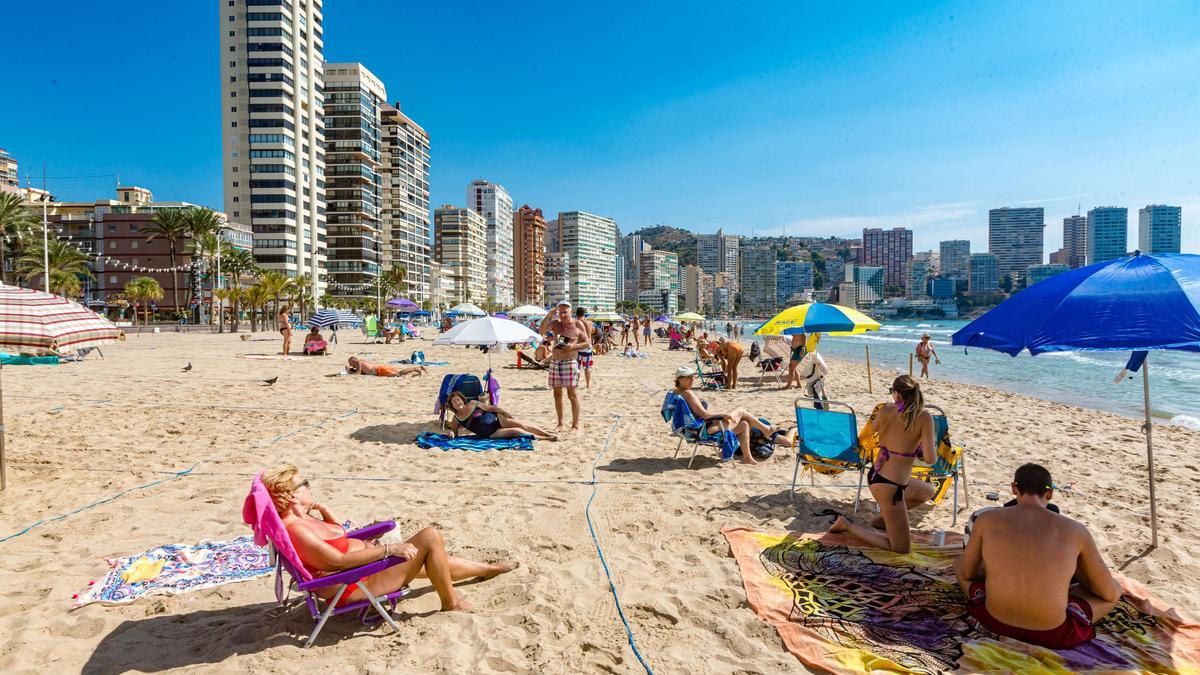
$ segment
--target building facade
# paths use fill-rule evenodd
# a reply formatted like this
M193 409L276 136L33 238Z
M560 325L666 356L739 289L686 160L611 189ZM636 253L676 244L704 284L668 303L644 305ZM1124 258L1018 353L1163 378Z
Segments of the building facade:
M384 270L399 267L406 270L407 296L417 302L432 301L432 272L430 208L430 138L424 129L400 110L399 105L385 104L381 105L381 128L383 145L381 175L382 187L382 229L384 242L383 257Z
M19 168L17 159L0 147L0 192L20 192Z
M1138 249L1143 253L1179 253L1181 249L1182 208L1177 206L1149 205L1139 209L1139 240Z
M619 238L617 253L623 262L624 292L621 299L628 301L636 301L640 288L640 277L641 271L640 254L651 249L650 245L644 241L640 235L632 234Z
M940 242L939 247L940 271L941 276L965 281L968 277L968 266L971 253L971 242L967 240L949 240Z
M1014 283L1025 275L1029 266L1040 264L1044 261L1044 209L1040 207L1034 208L1016 208L1004 207L989 210L989 239L988 252L997 257L1000 277L1009 277Z
M513 259L515 304L531 304L542 306L546 303L545 288L545 238L546 224L541 208L535 209L526 204L513 212Z
M679 274L678 258L676 253L653 249L640 254L640 267L638 301L659 312L672 315L678 312L677 298L680 289L678 284Z
M973 294L981 294L994 293L999 290L999 261L997 255L989 253L975 253L970 256L968 267L968 291Z
M781 309L804 302L806 297L810 297L814 287L814 264L806 261L776 261L776 306Z
M695 312L707 315L713 311L713 301L714 279L712 275L705 272L697 265L689 265L684 268L684 294L685 300L684 307L685 311Z
M940 252L935 250L914 252L913 259L925 262L928 273L931 278L940 274Z
M571 263L569 255L561 252L548 252L545 256L545 295L548 303L553 304L563 300L571 301L570 290L570 283Z
M591 311L612 311L616 306L614 275L616 252L616 222L612 219L580 211L559 212L558 219L562 252L567 253L570 259L569 278L569 292L573 302Z
M913 255L913 232L907 228L898 227L888 230L877 228L864 228L862 246L859 250L857 264L862 265L883 267L885 286L894 286L904 290L907 282L907 266Z
M435 253L442 277L450 280L452 290L446 302L451 306L463 302L480 303L487 297L487 226L482 217L472 209L445 205L434 210Z
M910 299L920 299L928 297L927 287L929 279L931 275L929 264L924 260L914 258L909 264L906 297Z
M1087 260L1087 218L1080 215L1076 215L1063 218L1063 247L1067 261L1065 262L1072 268L1077 268L1085 265Z
M487 224L487 273L488 299L505 307L511 306L515 297L513 264L514 252L512 219L513 205L512 198L503 186L484 180L474 180L467 186L467 205L481 216Z
M731 297L736 296L739 291L740 275L740 257L741 239L738 235L726 235L721 228L714 234L704 234L696 235L697 243L697 264L704 271L714 276L724 274Z
M324 73L324 100L326 199L327 277L329 295L341 297L375 297L371 287L380 274L383 250L381 213L382 181L380 172L382 161L381 123L380 106L388 99L383 83L361 63L326 63Z
M739 264L741 271L740 287L741 311L742 315L761 317L775 313L777 294L776 257L774 249L766 246L743 247L740 252L741 258Z
M886 271L882 266L856 265L846 265L847 276L851 277L855 288L856 306L862 308L870 308L882 301L885 293Z
M1032 285L1051 277L1068 271L1071 269L1068 265L1062 264L1043 264L1030 266L1027 272L1027 284Z
M221 5L220 22L223 189L226 212L233 221L250 223L255 239L254 254L260 267L303 279L318 299L323 294L326 260L325 151L322 12L320 3L279 2L267 5L260 0L231 0Z
M1128 251L1128 209L1123 207L1096 207L1087 212L1087 247L1086 264L1091 264L1125 256Z

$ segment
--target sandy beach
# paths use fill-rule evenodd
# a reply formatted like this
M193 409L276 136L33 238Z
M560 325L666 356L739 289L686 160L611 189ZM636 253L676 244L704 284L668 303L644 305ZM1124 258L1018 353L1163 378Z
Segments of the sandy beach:
M584 513L590 497L595 528L640 652L658 673L804 672L771 627L749 610L737 568L720 529L740 525L800 531L824 530L829 521L813 511L852 508L853 490L804 486L795 504L788 495L795 455L785 452L756 467L721 462L705 450L689 471L658 412L673 371L693 356L652 344L647 360L598 355L591 390L582 390L584 429L558 443L538 442L534 452L462 452L418 449L415 434L437 428L432 406L445 372L483 372L487 358L475 350L431 346L429 341L364 346L356 333L343 340L334 356L258 360L237 355L277 353L278 335L137 335L104 349L105 359L51 367L4 368L3 401L9 463L8 490L0 495L0 538L141 484L171 479L30 530L0 544L0 672L156 672L198 668L223 672L641 672L617 613ZM402 633L360 626L351 617L332 621L312 649L300 649L313 624L304 609L277 610L269 577L116 607L90 605L71 612L71 597L108 571L104 561L168 543L226 540L249 533L241 518L242 500L256 471L284 462L296 463L320 499L357 523L394 517L405 534L432 523L443 530L450 552L491 561L512 558L523 563L517 572L459 588L479 610L473 614L437 614L438 600L422 580L397 610ZM947 410L956 442L966 443L971 508L987 505L985 492L1007 493L1012 470L1024 461L1040 461L1071 489L1056 496L1064 512L1089 526L1110 566L1117 569L1142 552L1149 540L1145 445L1137 420L974 386L935 381L926 386L926 400ZM1155 428L1161 547L1122 570L1164 600L1194 615L1200 604L1200 553L1195 544L1200 512L1200 433L1164 426ZM494 354L502 405L521 419L552 428L555 416L544 372L512 369L513 354ZM738 405L778 423L794 423L793 392L782 392L772 378L760 387L745 361L742 390L702 394L717 409ZM420 379L326 378L355 354L377 362L403 358L416 349L449 364ZM829 396L852 404L864 419L896 373L876 372L871 395L862 366L831 360ZM914 511L914 530L950 529L952 509L949 502Z

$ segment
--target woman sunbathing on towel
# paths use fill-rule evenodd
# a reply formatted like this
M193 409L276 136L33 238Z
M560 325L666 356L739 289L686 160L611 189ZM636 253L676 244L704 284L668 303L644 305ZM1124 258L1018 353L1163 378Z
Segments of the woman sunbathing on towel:
M426 527L402 544L386 544L349 538L339 519L322 503L317 502L306 479L302 481L295 466L285 465L264 473L262 478L295 548L305 567L315 577L357 567L392 556L405 557L405 562L361 579L348 587L338 605L344 605L366 599L359 586L364 585L374 596L382 596L408 586L414 578L429 578L440 599L442 611L471 611L473 607L456 594L452 583L472 578L488 579L517 568L520 563L509 561L495 564L483 563L448 555L441 533L434 526ZM336 587L317 591L322 598L329 600L336 594Z
M346 370L349 374L372 375L380 377L397 377L411 375L420 376L428 372L424 366L415 366L399 368L394 366L382 364L375 364L356 357L349 357Z
M524 435L531 435L540 440L558 441L557 436L533 426L515 420L503 409L476 401L468 401L461 393L455 392L448 397L448 406L452 413L450 428L456 438L462 428L481 438L513 438Z
M881 408L871 424L879 439L879 453L868 473L869 490L879 505L880 515L868 528L855 524L841 515L830 528L830 532L846 532L872 546L899 553L908 553L910 549L909 509L934 497L934 488L926 482L910 478L915 459L919 457L927 464L934 463L936 449L932 416L924 407L923 395L917 381L909 376L899 376L890 389L894 402ZM873 528L880 526L886 530L884 534Z
M723 413L708 410L692 388L696 371L687 366L682 366L675 373L675 392L686 402L695 419L714 422L708 425L708 431L713 434L721 429L716 421L723 419L728 421L726 428L733 431L738 438L744 464L757 464L753 456L750 437L751 429L755 429L771 440L774 445L793 446L796 439L796 429L785 431L764 423L757 417L740 407Z

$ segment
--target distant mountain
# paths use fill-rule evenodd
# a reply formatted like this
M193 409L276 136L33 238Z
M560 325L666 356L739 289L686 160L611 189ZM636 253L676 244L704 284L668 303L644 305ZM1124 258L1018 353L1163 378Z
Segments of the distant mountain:
M669 226L654 226L639 230L630 234L638 235L654 249L677 253L679 266L697 265L697 242L695 234L680 228Z

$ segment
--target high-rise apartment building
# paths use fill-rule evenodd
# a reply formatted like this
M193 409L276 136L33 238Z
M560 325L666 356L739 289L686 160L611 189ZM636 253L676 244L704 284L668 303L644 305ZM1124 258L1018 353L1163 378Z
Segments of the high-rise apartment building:
M739 264L741 272L740 284L741 312L746 315L759 317L771 315L775 312L777 295L776 256L774 249L768 246L741 247Z
M988 252L997 256L999 276L1008 277L1015 282L1026 274L1029 266L1043 263L1044 257L1044 209L1040 207L1032 208L1016 208L1004 207L989 210L989 239Z
M1096 207L1087 212L1087 246L1086 264L1091 264L1125 256L1128 251L1128 209L1124 207Z
M614 257L614 296L619 306L625 296L625 264L624 259L620 254Z
M561 250L569 256L569 291L573 302L592 311L609 311L615 308L615 291L614 274L616 253L615 248L617 225L612 219L580 211L558 213L558 222Z
M814 288L814 264L806 261L776 261L776 306L781 309L804 302Z
M968 265L971 252L971 242L967 240L950 240L939 242L940 271L941 276L965 281L968 277Z
M726 235L721 228L714 234L701 234L696 236L697 242L697 263L702 270L713 275L724 274L731 298L738 293L740 281L740 246L741 238L737 235Z
M430 247L430 138L424 129L400 110L399 105L386 104L381 105L381 126L383 146L381 174L382 188L382 227L384 243L384 270L399 267L406 269L407 296L417 302L433 301L432 257Z
M889 230L878 228L864 228L863 233L863 244L860 250L858 264L868 266L880 266L884 268L884 276L885 286L892 286L904 289L907 283L907 266L913 255L913 232L907 228L897 227ZM863 301L860 295L859 302Z
M435 250L437 261L441 266L441 276L449 279L453 289L447 302L451 305L463 302L480 303L487 297L487 225L481 216L472 209L445 205L434 210Z
M930 266L927 260L915 258L909 262L907 290L906 294L909 299L920 299L928 297L927 287L929 278L931 277Z
M968 289L970 293L975 294L993 293L999 290L999 258L993 253L973 253L970 257L968 267Z
M1181 249L1182 208L1177 206L1149 205L1139 210L1139 242L1138 249L1143 253L1179 253Z
M871 266L848 263L845 267L846 281L839 285L839 302L848 297L853 300L855 308L868 308L877 304L884 298L886 274L884 267L878 266Z
M711 314L713 306L713 300L714 280L713 276L705 272L698 265L689 265L684 268L684 310L704 314Z
M18 161L4 149L0 148L0 192L19 192L20 182L19 184Z
M1087 218L1080 215L1075 215L1063 218L1063 247L1068 265L1072 268L1077 268L1085 265L1087 261Z
M323 294L326 259L325 133L324 124L322 6L317 2L290 2L283 0L266 5L262 0L228 0L220 9L220 79L221 83L223 188L225 209L231 220L250 223L255 240L254 253L260 267L305 279L318 299Z
M914 252L913 256L913 260L918 260L926 263L927 272L931 278L940 274L940 252L936 250L929 250Z
M650 244L644 241L640 235L632 234L618 238L618 255L622 258L624 265L624 290L623 299L627 301L636 301L640 290L640 273L641 268L640 257L642 253L651 250Z
M526 204L512 213L513 225L514 253L513 257L515 304L532 304L540 306L546 304L545 289L545 236L546 224L541 208L535 209Z
M547 222L545 239L546 243L546 253L562 251L559 223L557 218Z
M380 274L382 253L381 212L382 181L380 173L381 161L380 107L388 97L381 81L361 63L326 63L324 71L324 104L327 243L328 247L327 280L330 295L346 297L375 297L369 287Z
M545 295L549 304L553 304L563 300L571 300L570 289L571 263L570 257L567 253L559 252L547 252L545 258Z
M494 302L507 307L512 305L514 298L513 249L513 232L511 215L513 211L513 200L503 186L484 180L475 180L467 187L467 205L485 219L488 230L487 271L488 297Z
M640 255L640 268L638 301L656 311L671 315L677 313L677 305L679 270L677 253L659 250L649 250Z

